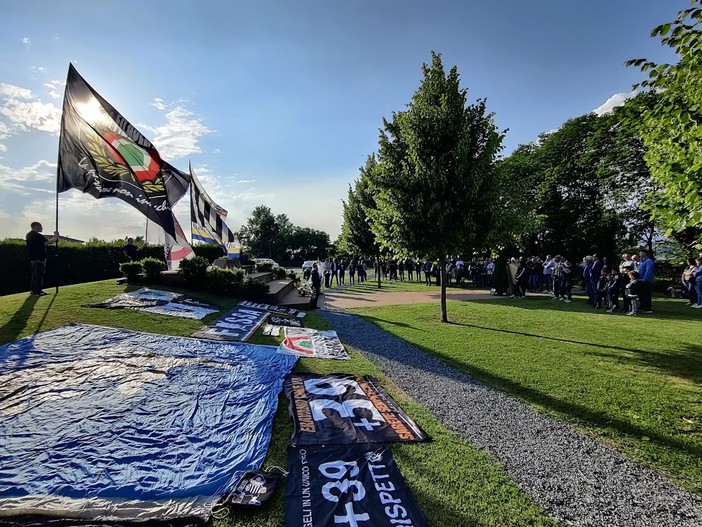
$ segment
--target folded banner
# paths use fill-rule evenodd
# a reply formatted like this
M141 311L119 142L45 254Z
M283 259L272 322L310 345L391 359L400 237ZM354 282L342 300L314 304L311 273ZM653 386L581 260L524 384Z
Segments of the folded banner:
M194 337L214 340L227 341L246 341L253 335L258 328L268 317L270 313L252 309L247 309L237 306L227 313L207 326L201 328L193 334Z
M424 441L429 437L394 401L373 379L368 377L339 374L324 375L304 374L294 374L285 381L285 392L290 401L290 412L293 418L295 428L291 442L296 445L416 441Z
M323 331L305 328L292 327L286 326L284 329L285 338L278 348L278 352L312 358L349 360L350 358L338 337L337 333L333 330L327 331Z
M390 450L384 445L361 445L296 448L289 448L288 465L289 472L287 487L285 521L286 527L323 527L337 525L364 527L427 527L428 522L417 505L412 494L392 457Z
M216 500L236 489L244 471L260 469L267 452L283 379L295 364L296 358L277 354L274 347L214 342L85 325L69 325L0 346L0 517L0 523L21 524L30 515L41 515L47 525L53 525L49 517L59 520L81 519L93 526L135 521L142 525L193 517L206 521ZM66 521L60 525L80 524Z
M219 311L219 307L192 299L188 298L181 294L165 291L143 288L136 291L121 294L99 303L85 305L85 307L92 307L112 309L126 308L184 318L201 319L208 315Z
M112 309L126 308L184 318L201 319L208 315L219 311L219 307L188 298L181 294L143 288L133 292L124 293L99 303L88 304L84 307L92 307Z
M271 323L276 325L283 326L298 327L302 327L302 323L301 323L300 319L296 318L283 317L271 315L270 320Z
M288 308L283 306L279 306L273 305L256 303L249 301L243 301L238 304L244 307L266 311L283 315L294 316L298 318L304 318L305 313L293 308Z

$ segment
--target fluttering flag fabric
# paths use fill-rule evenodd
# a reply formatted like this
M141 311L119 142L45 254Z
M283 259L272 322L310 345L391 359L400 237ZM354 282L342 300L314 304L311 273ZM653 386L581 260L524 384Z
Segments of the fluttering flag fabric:
M59 145L58 177L57 190L61 192L74 188L89 194L96 198L116 197L133 206L162 228L166 233L175 238L176 234L171 208L186 192L190 179L190 175L180 171L162 160L152 143L146 138L84 80L73 66L69 65L63 108Z
M165 257L167 264L169 270L176 270L180 268L180 264L183 260L195 257L193 249L186 239L183 231L175 215L173 215L173 221L176 235L175 239L166 232L166 240L164 246Z
M190 166L191 188L191 217L192 239L208 243L213 243L219 245L229 259L239 258L240 252L240 247L235 235L224 222L228 212L213 201L204 189Z

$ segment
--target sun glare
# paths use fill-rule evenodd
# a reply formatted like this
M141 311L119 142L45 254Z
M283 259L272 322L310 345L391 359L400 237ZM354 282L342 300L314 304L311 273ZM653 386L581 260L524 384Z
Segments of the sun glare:
M87 122L93 124L102 120L105 113L98 100L93 98L86 102L77 104L76 109L81 117Z

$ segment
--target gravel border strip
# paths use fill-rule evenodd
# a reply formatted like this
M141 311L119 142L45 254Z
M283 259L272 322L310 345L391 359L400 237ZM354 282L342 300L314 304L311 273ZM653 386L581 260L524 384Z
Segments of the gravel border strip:
M450 430L486 451L504 466L506 473L554 518L563 525L585 527L702 527L702 498L684 490L652 471L634 464L603 444L583 435L545 415L538 413L516 399L480 383L413 346L355 315L339 310L323 310L319 313L329 322L345 342L357 349L379 366L386 375L415 400L426 407Z

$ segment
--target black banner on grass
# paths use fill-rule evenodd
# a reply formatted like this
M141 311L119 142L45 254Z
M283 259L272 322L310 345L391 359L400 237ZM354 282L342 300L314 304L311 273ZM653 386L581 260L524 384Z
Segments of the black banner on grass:
M207 326L203 327L194 333L193 337L213 340L228 341L246 341L266 319L269 315L269 313L253 309L248 309L237 306L227 313Z
M293 445L366 443L379 442L421 441L428 439L427 435L394 401L371 377L340 374L323 375L305 374L289 375L285 383L285 392L290 402L290 409L295 427L292 440Z
M423 527L429 525L415 501L392 457L389 449L385 445L368 444L364 445L317 447L291 447L289 451L285 522L286 527L324 527L328 526L387 527Z

